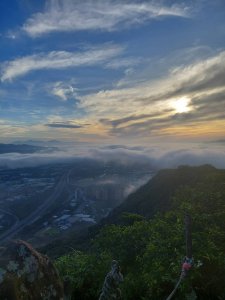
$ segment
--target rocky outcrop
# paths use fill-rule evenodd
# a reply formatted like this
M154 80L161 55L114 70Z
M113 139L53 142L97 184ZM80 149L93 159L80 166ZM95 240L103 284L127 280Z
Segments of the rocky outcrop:
M63 286L57 271L56 269L47 256L42 255L32 248L32 246L23 241L12 242L6 251L6 258L0 266L0 300L63 300Z
M99 300L120 300L122 299L121 295L121 292L119 288L120 283L123 282L123 276L120 271L120 267L117 261L113 260L112 263L110 272L106 275L102 290Z

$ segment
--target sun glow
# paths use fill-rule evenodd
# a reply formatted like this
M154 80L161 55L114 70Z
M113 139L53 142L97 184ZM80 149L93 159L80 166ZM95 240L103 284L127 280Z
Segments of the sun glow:
M180 98L174 101L172 105L176 112L177 113L184 113L190 111L189 102L190 104L190 99L186 97L181 97L183 98Z

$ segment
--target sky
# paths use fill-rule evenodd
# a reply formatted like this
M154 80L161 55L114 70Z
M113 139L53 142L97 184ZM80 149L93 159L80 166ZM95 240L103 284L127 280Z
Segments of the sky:
M99 145L113 144L138 145L150 145L154 143L186 143L225 141L225 0L174 1L170 0L160 1L125 0L121 1L99 0L92 1L88 0L46 0L0 0L0 142L32 140L52 140L69 141Z

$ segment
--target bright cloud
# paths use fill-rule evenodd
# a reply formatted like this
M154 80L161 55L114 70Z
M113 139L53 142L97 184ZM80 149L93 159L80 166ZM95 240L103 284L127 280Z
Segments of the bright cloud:
M132 1L115 1L109 0L95 1L87 0L83 1L63 0L58 0L54 1L49 1L44 12L37 13L30 17L23 26L23 30L29 35L33 37L37 37L49 33L59 31L64 32L84 30L102 30L106 31L117 30L127 26L144 23L152 19L160 18L168 16L184 17L188 17L188 8L182 5L166 5L160 4L154 1L142 1L139 3Z
M225 92L225 52L223 51L212 57L181 67L171 69L169 73L163 78L138 84L125 88L106 90L80 97L80 107L88 112L91 116L95 115L109 130L113 134L134 135L139 132L143 135L148 134L153 131L168 130L163 134L169 134L168 129L173 127L187 124L213 120L223 120L225 116L220 106L225 103L224 90ZM210 128L205 128L206 132Z
M191 110L191 109L189 105L190 105L190 99L186 97L182 97L177 99L173 102L173 106L176 112L179 113L185 113Z
M56 82L53 86L51 90L51 93L56 96L59 97L60 100L65 101L69 99L70 98L74 98L77 94L77 90L74 86L70 84L66 84L62 82Z
M35 54L23 57L7 62L3 65L2 72L1 80L3 81L12 79L16 77L24 75L32 71L40 70L45 69L62 69L83 66L92 66L100 64L107 61L112 58L122 54L123 48L119 46L115 45L102 45L102 46L91 48L83 52L54 51L43 53Z

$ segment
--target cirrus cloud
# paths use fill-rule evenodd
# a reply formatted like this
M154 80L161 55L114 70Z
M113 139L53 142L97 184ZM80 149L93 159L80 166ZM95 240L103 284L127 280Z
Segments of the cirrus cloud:
M40 12L33 15L26 21L22 28L28 35L34 38L46 34L54 32L66 32L84 30L95 30L108 31L117 30L129 26L142 24L150 20L167 16L184 17L188 17L188 7L181 3L168 6L154 1L143 1L139 2L133 1L113 1L109 0L99 1L92 1L88 0L82 1L76 1L68 0L64 1L60 0L56 1L48 1L48 4L43 12Z
M154 80L150 80L123 88L116 88L109 90L102 90L96 93L86 95L79 97L80 102L79 105L92 115L96 116L100 122L104 124L112 134L121 135L148 134L153 131L158 132L162 129L167 129L179 125L198 124L202 122L207 125L207 122L212 120L220 122L225 119L225 116L222 107L225 102L224 92L225 88L225 51L222 51L214 55L185 66L175 67L168 72L164 77ZM173 106L174 101L178 101L183 97L188 98L188 111L185 113L179 113Z
M42 53L25 56L14 60L10 61L4 63L2 69L1 81L9 80L14 78L20 76L24 75L32 71L47 69L62 69L75 67L86 66L92 66L101 64L106 61L121 54L123 50L123 47L116 45L109 44L96 47L89 48L88 50L81 52L56 51L52 51L47 53Z

